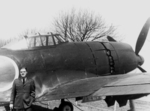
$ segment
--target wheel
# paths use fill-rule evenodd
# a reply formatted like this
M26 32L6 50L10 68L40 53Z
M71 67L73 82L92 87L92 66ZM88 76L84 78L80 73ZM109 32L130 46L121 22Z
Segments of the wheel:
M59 111L73 111L73 107L72 103L68 102L62 102L60 105L59 109L61 110Z

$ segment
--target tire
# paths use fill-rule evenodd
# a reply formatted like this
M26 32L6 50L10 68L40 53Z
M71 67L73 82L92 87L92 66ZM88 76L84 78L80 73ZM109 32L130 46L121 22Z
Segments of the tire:
M60 108L59 106L60 111L73 111L73 106L71 102L65 102L61 103Z

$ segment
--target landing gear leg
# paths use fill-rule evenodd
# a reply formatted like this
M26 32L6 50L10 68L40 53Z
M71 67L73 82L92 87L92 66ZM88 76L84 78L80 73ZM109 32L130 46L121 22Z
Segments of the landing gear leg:
M73 106L71 102L64 101L64 98L63 100L62 98L61 103L59 107L59 110L62 111L73 111Z
M4 107L6 111L10 111L10 110L9 106L4 106Z
M135 108L133 100L129 100L130 110L127 111L135 111Z

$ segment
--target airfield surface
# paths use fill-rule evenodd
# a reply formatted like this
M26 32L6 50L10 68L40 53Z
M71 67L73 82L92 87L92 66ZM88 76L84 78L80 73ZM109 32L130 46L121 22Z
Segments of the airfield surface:
M106 103L104 102L106 101L95 101L97 102L93 102L84 104L79 104L79 108L81 109L75 108L77 107L73 108L76 110L74 111L128 111L130 108L128 103L126 106L120 108L117 103L115 108L117 109L114 109L114 106L110 107L107 107ZM138 111L150 111L150 102L148 101L139 100L135 100L135 110Z
M127 102L127 105L123 107L120 108L116 102L116 107L112 106L111 107L107 107L106 103L104 103L106 102L102 100L100 101L85 103L81 103L79 102L77 106L75 105L74 107L74 111L127 111L131 108L129 108L129 104ZM144 99L137 99L139 100L134 100L135 106L135 110L138 111L150 111L150 103L149 99L148 101ZM44 110L42 109L41 111L57 111L57 110L46 109ZM0 111L4 111L6 110L2 107L0 107ZM40 110L38 108L38 111L40 111ZM73 104L76 104L74 103L73 101ZM116 110L114 109L115 107L116 109ZM45 107L47 107L46 105Z

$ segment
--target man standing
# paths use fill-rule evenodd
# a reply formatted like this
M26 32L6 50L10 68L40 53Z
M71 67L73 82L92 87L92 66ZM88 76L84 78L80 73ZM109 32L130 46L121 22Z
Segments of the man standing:
M32 110L31 106L35 98L35 85L33 80L32 79L28 79L27 76L27 72L26 68L21 68L20 71L20 77L14 81L11 94L10 105L10 109L15 109L15 111L32 111Z

